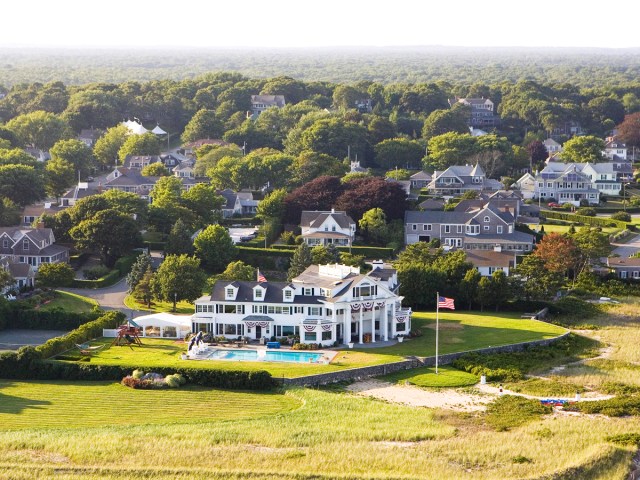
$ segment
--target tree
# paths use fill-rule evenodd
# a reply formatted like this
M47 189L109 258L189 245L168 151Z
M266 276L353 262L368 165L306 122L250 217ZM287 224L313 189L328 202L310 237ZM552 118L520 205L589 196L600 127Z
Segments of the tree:
M149 265L144 273L133 289L132 296L137 300L147 305L148 309L151 307L151 303L153 296L153 284L155 280L153 271ZM174 308L175 311L175 305Z
M147 270L152 267L152 257L148 253L144 252L137 257L136 261L132 264L131 271L127 274L126 278L126 282L130 291L133 291L134 289L141 280Z
M200 154L201 150L208 146L207 144L196 151L196 161L194 169L196 176L204 176L211 169L215 167L220 160L225 157L232 157L238 159L242 158L243 154L242 150L237 145L223 146L215 146L207 151Z
M223 133L223 123L217 116L214 110L201 109L194 115L186 126L181 138L182 142L185 143L192 142L201 139L216 139L221 137Z
M167 206L174 206L179 204L182 193L182 182L179 177L171 176L166 177L161 177L155 184L150 193L150 196L153 200L153 204L158 207Z
M72 132L68 124L58 116L48 112L42 111L35 111L14 118L7 123L6 127L15 133L23 147L29 145L47 152L58 140L72 137Z
M520 282L527 300L534 299L547 299L556 293L562 284L563 280L562 274L546 269L544 262L541 258L535 255L527 255L515 269L515 276Z
M365 212L360 220L359 219L358 225L367 241L368 241L374 244L385 244L387 239L388 232L387 227L386 216L384 212L381 208L374 208Z
M321 176L299 187L291 192L285 199L285 223L295 224L299 224L302 210L330 210L339 196L344 191L344 187L338 177L330 176Z
M108 209L97 212L93 217L82 221L70 230L70 234L76 243L77 248L83 250L94 250L99 251L104 264L111 269L115 264L116 260L133 248L139 245L142 239L137 225L131 217L114 209Z
M192 302L201 296L203 286L206 280L204 272L199 268L200 262L198 258L188 256L184 255L167 255L159 267L153 281L153 288L154 296L163 301L169 301L173 302L173 311L176 311L176 303L183 300Z
M356 156L365 164L368 149L369 151L368 132L364 126L338 118L321 118L313 123L312 125L303 131L300 137L300 145L292 151L287 152L296 155L303 151L308 150L326 154L336 158L345 158L350 151L352 158Z
M93 148L93 153L95 158L101 165L108 166L113 166L117 161L118 157L118 153L126 141L129 134L127 127L123 125L118 125L118 126L107 129L106 133L97 140Z
M605 145L603 140L594 136L575 136L563 144L563 150L561 154L561 157L564 162L571 162L582 163L586 162L595 163L603 161L603 152Z
M118 158L123 162L128 155L160 155L161 147L160 141L157 136L151 133L146 133L141 135L131 135L127 138L118 151Z
M196 256L201 259L205 267L215 272L221 272L237 254L237 249L232 240L227 230L220 225L209 225L194 239L194 247Z
M398 137L397 132L394 124L389 119L374 115L367 127L372 140L372 143L377 144L385 140Z
M460 284L459 295L460 303L466 303L468 306L468 310L471 310L473 303L477 300L479 283L482 276L478 270L474 268L467 270Z
M46 192L53 197L60 197L69 187L73 185L76 178L75 170L73 165L67 161L62 159L51 159L45 164L46 178Z
M334 259L325 246L321 245L317 245L312 248L311 251L312 260L312 264L317 265L324 265L332 263Z
M375 158L375 162L379 167L387 169L398 167L402 167L409 166L413 167L419 165L421 160L425 154L425 148L415 141L402 138L393 138L381 142L374 146Z
M0 165L16 164L20 164L30 166L37 166L38 162L34 157L22 149L18 148L0 148Z
M428 142L428 157L424 163L425 168L434 168L442 170L452 165L459 165L467 163L469 158L479 151L477 140L469 134L462 134L454 132L450 132L430 138Z
M90 148L84 143L75 139L57 141L50 150L51 156L51 160L60 160L65 161L73 166L76 175L80 174L82 178L86 178L90 172L92 160L92 153Z
M195 185L187 191L182 193L181 200L183 205L199 217L202 225L212 223L218 215L226 201L222 196L217 194L215 190L211 185L200 183Z
M326 154L307 150L300 153L294 160L289 169L291 178L289 179L289 183L295 186L310 182L319 177L324 176L342 176L349 168L337 158Z
M480 305L480 310L484 312L484 307L493 303L494 288L493 287L491 278L483 276L478 282L477 295L477 301Z
M72 284L76 274L69 264L61 262L62 263L45 263L40 265L36 277L36 284L41 287L55 288L62 287L68 287Z
M595 123L598 125L602 125L607 121L613 122L614 125L620 123L624 119L625 111L623 103L617 99L607 96L600 96L592 99L588 102L587 107L591 114Z
M578 252L575 243L572 238L558 233L552 232L544 236L532 254L543 261L545 269L551 272L565 275L568 270L575 267L577 260Z
M530 160L533 165L538 165L544 162L549 155L547 150L543 143L539 140L535 140L528 144L526 148L529 155Z
M217 279L224 280L235 281L233 280L248 281L254 281L256 278L256 269L250 265L245 264L243 261L238 260L234 262L229 263L226 268L221 274L217 276Z
M169 170L165 166L162 162L154 162L146 166L140 171L143 176L152 176L158 177L169 176L170 174Z
M168 254L178 255L183 254L192 255L194 251L193 242L190 233L182 219L179 217L173 226L167 239L165 251Z
M610 250L608 235L597 229L586 226L571 236L577 249L577 258L576 267L573 275L576 276L581 272L586 271L591 264L597 262L599 258L607 256Z
M285 210L285 199L287 195L287 190L283 188L274 190L266 195L262 202L259 203L256 210L256 217L262 219L264 223L264 233L268 241L273 241L281 231L283 227L283 217Z
M640 112L636 112L625 116L623 122L617 127L618 133L617 138L627 144L627 146L640 147Z
M401 218L404 218L404 213L406 209L406 193L400 185L394 182L387 182L383 177L372 177L351 180L345 184L343 193L336 199L335 206L336 209L346 211L356 222L360 219L366 211L375 208L382 208L389 221Z
M45 188L42 174L33 167L24 165L2 165L0 168L0 197L4 197L10 199L17 204L21 206L25 206L36 202L45 198Z
M283 95L289 104L294 104L304 100L306 93L306 84L303 82L287 76L279 76L267 80L264 85L260 93L260 94L273 95Z
M298 276L302 273L312 264L313 260L310 248L306 243L301 243L295 251L291 260L290 266L288 270L287 280L290 281L294 278Z
M493 272L491 279L492 293L492 302L495 306L498 312L499 307L510 298L509 284L507 276L505 274L503 270L497 270Z
M450 132L456 132L461 134L468 133L469 129L467 125L467 119L470 113L466 107L458 107L455 108L432 111L426 119L422 131L422 137L427 139Z

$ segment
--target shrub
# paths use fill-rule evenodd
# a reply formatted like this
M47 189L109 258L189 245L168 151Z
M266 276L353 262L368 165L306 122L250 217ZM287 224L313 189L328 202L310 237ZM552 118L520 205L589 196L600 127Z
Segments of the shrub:
M631 216L628 212L620 211L622 212L617 212L611 215L611 219L621 221L627 222L631 222Z
M510 428L520 426L545 414L551 413L552 409L550 406L542 405L540 401L517 396L505 395L498 398L491 404L487 407L486 416L486 422L498 431L505 431Z
M322 347L320 344L314 343L297 343L292 346L292 350L316 350Z
M591 207L581 207L576 210L576 214L585 216L594 217L598 214L595 208Z
M640 415L640 396L626 396L622 397L617 397L606 400L583 402L565 405L564 409L570 411L577 411L589 414L601 414L612 417L617 417L631 415L637 416Z
M640 446L640 433L625 433L606 437L606 440L620 445Z
M96 280L108 274L111 270L107 267L102 265L97 266L85 269L83 273L83 277L88 280Z

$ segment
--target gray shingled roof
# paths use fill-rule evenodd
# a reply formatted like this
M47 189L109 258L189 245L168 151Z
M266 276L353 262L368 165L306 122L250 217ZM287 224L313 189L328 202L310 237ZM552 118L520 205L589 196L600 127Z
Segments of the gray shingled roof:
M261 283L255 281L217 281L212 289L210 301L229 301L225 299L225 288L231 285L239 289L234 302L254 302L253 288ZM283 304L291 304L291 302L283 302L283 288L291 284L284 282L262 282L261 285L266 288L266 292L261 303L270 304L278 303ZM318 296L301 296L297 295L295 303L314 304L320 304L320 300L325 298Z
M313 227L320 227L328 217L332 217L341 228L348 228L355 223L353 219L343 211L328 212L326 211L302 211L300 225L306 227L306 226Z

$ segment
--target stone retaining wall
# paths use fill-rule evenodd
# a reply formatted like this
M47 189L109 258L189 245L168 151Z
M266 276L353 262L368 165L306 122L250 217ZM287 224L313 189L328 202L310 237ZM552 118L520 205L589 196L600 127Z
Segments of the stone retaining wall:
M424 366L435 366L435 356L430 357L410 358L403 361L373 366L349 369L326 373L294 378L273 378L285 386L313 386L322 385L344 381L359 380ZM519 352L531 347L542 346L547 346L571 333L567 332L562 335L554 338L486 348L441 355L438 356L438 365L448 365L465 354L472 353L490 354Z

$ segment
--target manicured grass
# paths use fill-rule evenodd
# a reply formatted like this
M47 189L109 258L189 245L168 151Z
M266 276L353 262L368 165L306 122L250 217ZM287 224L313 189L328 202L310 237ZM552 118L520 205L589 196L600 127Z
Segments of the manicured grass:
M563 234L568 232L571 228L570 225L550 225L544 224L544 233L559 233ZM609 234L613 234L621 230L614 227L602 227L602 232ZM582 226L579 225L575 226L576 231L579 231ZM541 228L539 227L532 228L537 231Z
M246 362L181 360L179 355L187 350L184 341L143 338L143 347L133 347L133 350L125 346L105 348L92 357L91 362L96 364L127 365L134 367L174 366L187 366L193 368L214 368L228 370L266 370L276 377L294 377L329 372L351 368L388 363L402 360L407 356L430 356L435 354L435 313L414 313L414 328L422 330L423 335L389 347L340 350L330 365L284 363L278 362ZM555 337L565 332L563 328L534 320L515 318L514 314L498 314L454 313L441 313L440 336L440 354ZM110 344L112 339L102 339L103 343Z
M60 291L56 291L56 297L48 303L40 306L39 309L44 311L51 310L55 308L60 308L68 312L77 313L85 313L90 311L99 304L93 299L68 292Z
M536 396L561 397L573 397L576 392L583 392L585 388L563 380L559 377L553 377L549 379L532 378L516 383L509 383L505 385L506 388L515 392Z
M0 425L5 429L62 427L69 428L116 425L184 423L201 422L203 417L218 420L241 419L286 412L299 407L301 403L293 397L272 393L252 393L217 390L191 385L185 385L179 389L153 390L138 390L110 382L22 382L0 381Z
M449 388L471 386L476 384L479 380L477 376L448 366L439 367L437 375L435 372L435 367L426 367L402 371L380 377L381 379L392 382L402 384L407 382L413 385L429 388Z
M147 305L139 302L131 295L127 295L124 300L124 303L128 308L136 310L154 312L165 312L183 314L192 314L194 311L194 304L184 301L177 302L176 307L176 312L173 312L173 302L167 302L154 300L151 304L151 308L147 307Z
M89 426L64 429L37 426L13 431L0 430L0 479L3 471L10 473L5 478L88 478L244 479L260 480L399 479L412 480L431 478L426 472L438 472L433 478L454 479L470 477L481 480L554 477L569 478L561 472L570 467L583 468L580 478L600 479L623 478L636 446L611 444L606 437L640 431L640 422L637 418L619 419L575 417L545 418L528 408L526 414L520 408L503 408L510 418L498 418L509 431L496 432L477 417L458 416L432 410L382 402L333 391L294 389L286 393L302 406L273 415L248 416L219 421L215 415L186 407L181 412L185 419L198 418L198 424ZM120 411L130 418L142 415L157 402L120 404ZM95 411L104 408L105 403L99 394L94 399ZM228 408L226 399L218 403L221 409ZM41 389L46 392L50 384L43 382Z

